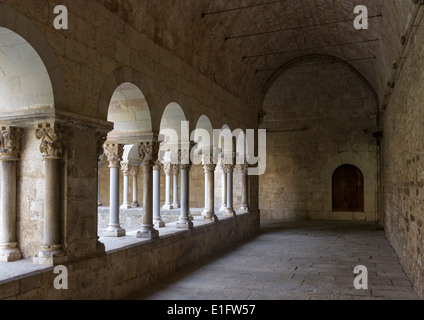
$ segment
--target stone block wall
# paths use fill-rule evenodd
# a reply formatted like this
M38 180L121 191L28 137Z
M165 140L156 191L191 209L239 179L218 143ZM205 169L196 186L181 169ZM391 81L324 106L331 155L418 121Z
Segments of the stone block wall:
M424 26L420 25L410 43L408 56L397 79L389 102L383 116L384 134L382 141L382 207L384 214L384 224L386 233L402 264L420 297L424 299L424 211L423 207L424 195L424 129L424 44Z
M376 122L375 111L376 105L370 92L354 73L337 63L323 63L319 61L309 61L287 70L270 88L264 100L263 108L266 113L262 127L267 129L267 169L264 175L260 177L259 194L261 213L262 218L279 219L296 219L353 220L372 221L376 219L377 202L377 161L376 142L372 135ZM342 164L351 164L357 166L364 175L365 212L332 212L332 174Z

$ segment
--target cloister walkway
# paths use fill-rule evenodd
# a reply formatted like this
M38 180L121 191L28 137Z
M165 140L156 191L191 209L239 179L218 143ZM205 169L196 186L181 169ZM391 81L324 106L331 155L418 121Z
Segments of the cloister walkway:
M418 299L412 288L412 284L404 272L395 253L383 231L376 230L374 224L359 222L335 221L299 221L293 222L265 220L261 222L261 232L257 237L229 251L175 273L170 277L162 280L150 288L129 296L127 300L270 300L313 300L317 299L336 300L368 299L373 300L391 299L414 300ZM359 265L365 266L368 271L368 289L354 289L354 268Z

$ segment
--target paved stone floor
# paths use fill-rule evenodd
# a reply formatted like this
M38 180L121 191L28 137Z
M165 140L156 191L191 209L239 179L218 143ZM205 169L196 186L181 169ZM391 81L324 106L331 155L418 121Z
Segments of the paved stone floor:
M260 235L230 251L179 271L148 289L129 296L127 300L311 300L319 299L330 300L377 299L414 300L418 299L408 278L403 271L396 255L386 238L384 232L375 230L374 225L355 222L334 222L302 221L296 222L262 221ZM368 270L368 290L355 290L353 283L355 276L353 272L356 265L364 265Z

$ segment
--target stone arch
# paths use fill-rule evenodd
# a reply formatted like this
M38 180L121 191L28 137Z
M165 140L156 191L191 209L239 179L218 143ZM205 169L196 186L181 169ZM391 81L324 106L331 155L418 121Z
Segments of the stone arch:
M137 138L152 132L150 109L143 93L134 83L124 82L117 87L112 95L108 110L108 121L114 123L114 127L113 131L109 133L109 137L116 141L121 141L125 144L131 144L137 142ZM129 139L125 139L126 136Z
M61 68L57 58L53 50L45 37L31 20L15 9L5 4L0 3L0 26L4 31L9 30L24 41L37 55L40 60L40 65L42 64L47 74L53 96L53 105L50 109L54 108L64 110L68 108L67 104L66 87ZM35 65L30 65L27 67L38 67ZM29 113L27 109L25 113Z
M184 120L189 122L190 127L189 130L192 131L193 127L192 121L189 121L191 118L191 114L189 106L190 106L190 102L187 97L183 94L177 91L173 90L169 90L164 94L163 94L157 106L152 114L152 122L153 132L159 132L162 124L164 114L166 110L170 104L177 104L181 110L184 116Z
M98 117L103 120L107 120L110 102L111 102L113 95L119 86L125 83L131 83L139 89L143 95L149 109L151 119L152 117L152 106L155 106L153 96L149 88L147 83L142 76L129 67L124 66L117 69L110 74L105 81L99 97L98 112Z
M212 126L212 128L216 129L217 127L217 122L214 114L210 114L210 108L207 106L203 104L197 107L196 106L196 111L192 114L191 121L192 122L194 127L196 127L200 118L203 117L207 117Z
M366 91L368 91L374 102L374 111L377 115L379 112L379 101L378 96L375 90L365 77L356 69L352 65L345 61L341 59L331 55L321 54L311 54L309 55L299 56L288 61L275 71L270 77L267 81L262 89L262 95L261 110L268 91L272 88L273 84L289 70L294 67L300 65L304 63L312 62L319 63L336 63L354 74Z

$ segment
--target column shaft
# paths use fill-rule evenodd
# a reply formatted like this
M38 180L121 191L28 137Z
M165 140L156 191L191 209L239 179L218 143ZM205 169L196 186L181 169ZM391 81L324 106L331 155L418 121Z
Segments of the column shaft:
M232 169L228 169L226 174L227 180L227 208L225 212L225 215L229 215L233 216L235 215L235 211L233 209L233 171Z
M179 220L176 225L177 228L189 229L193 228L193 222L189 218L189 170L186 166L182 165L180 170L181 178L181 188L180 192L181 202L181 207Z
M16 235L16 161L1 161L2 178L1 183L2 197L1 195L0 222L0 262L6 262L15 261L21 259L21 251L17 248Z
M171 176L170 172L166 171L165 172L165 204L162 208L166 210L173 209L173 206L171 202Z
M224 171L221 175L222 194L222 201L221 206L219 211L221 212L225 212L227 208L227 179L226 174Z
M120 170L119 165L115 165L111 164L110 167L110 221L107 229L104 231L103 236L108 237L117 237L124 236L127 232L121 228L119 220L120 209L119 198L119 184L120 186L119 180Z
M242 169L242 206L241 204L240 211L243 212L247 212L249 211L248 198L248 179L247 168L243 168L245 169Z
M138 191L137 184L137 174L133 174L132 178L133 182L133 195L132 197L133 201L131 206L134 207L139 207L138 198L138 194L137 196Z
M153 170L153 218L154 226L160 228L165 226L165 223L162 221L161 216L160 209L161 211L160 202L160 166L155 166Z
M173 174L173 208L180 208L178 193L178 174Z
M141 230L137 232L136 238L155 238L159 236L158 230L154 229L153 218L153 164L143 164L143 220Z

